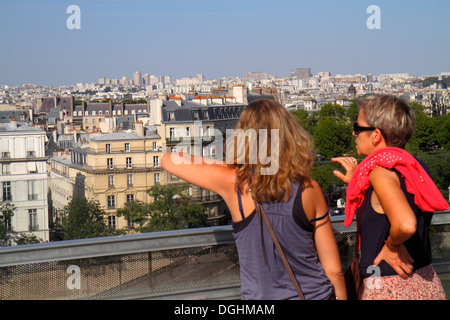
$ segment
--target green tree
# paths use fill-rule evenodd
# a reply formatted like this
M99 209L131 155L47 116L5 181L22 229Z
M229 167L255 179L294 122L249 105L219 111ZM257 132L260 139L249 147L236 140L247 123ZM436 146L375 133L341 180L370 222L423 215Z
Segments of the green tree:
M439 147L443 148L444 151L449 152L450 150L450 114L434 118L435 120L433 127L436 131L436 142Z
M101 237L114 235L119 233L115 229L107 225L105 218L106 214L97 201L77 198L78 199L73 199L65 206L64 211L65 216L63 219L62 226L65 240L90 238L95 237Z
M153 202L147 204L139 201L128 203L122 208L117 211L117 214L123 216L129 221L133 221L139 223L138 231L143 232L147 232L171 230L201 227L206 226L207 217L205 213L205 208L201 205L192 202L191 198L184 194L188 186L172 185L154 185L146 192L154 199Z
M137 223L139 228L143 226L148 220L149 214L149 210L148 205L138 200L133 201L124 203L126 204L121 208L117 209L117 216L124 216L130 226L131 225Z
M416 125L414 134L408 143L406 150L412 154L422 153L432 151L436 149L436 147L441 147L446 148L450 137L449 130L444 130L444 128L450 128L450 123L447 123L448 118L447 116L431 117L427 116L425 112L425 106L417 102L414 101L409 103L410 107L414 110L416 117Z
M357 103L356 105L356 100L353 100L346 111L346 117L349 119L350 123L354 123L358 121L357 120L359 113Z
M147 231L154 231L171 230L201 227L206 226L206 216L204 207L198 204L192 203L191 198L185 195L183 191L187 189L188 186L170 185L157 185L150 187L148 194L154 198L153 202L149 204L149 209L151 214L151 218L147 226Z
M0 239L6 241L8 238L9 227L11 224L11 219L14 214L14 212L16 208L13 203L7 202L0 202Z
M346 112L345 108L338 104L335 104L327 103L322 106L318 112L320 118L329 117L331 117L337 120L341 120L345 116Z
M348 153L352 152L351 148L352 138L351 134L352 130L350 125L346 124L341 121L337 122L332 117L327 116L321 119L313 135L315 146L317 150L320 154L328 159Z
M314 131L314 130L317 125L319 118L316 112L311 113L310 115L307 110L301 109L297 109L299 110L292 110L291 112L301 126L312 135Z

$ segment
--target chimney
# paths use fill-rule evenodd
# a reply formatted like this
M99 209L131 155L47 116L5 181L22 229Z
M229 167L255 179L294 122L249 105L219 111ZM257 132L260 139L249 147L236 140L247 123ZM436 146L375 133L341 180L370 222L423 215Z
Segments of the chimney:
M232 94L236 99L236 101L237 103L248 104L247 93L248 88L242 85L237 85L232 87Z
M142 121L137 121L135 124L136 135L137 134L139 136L144 136L144 127Z

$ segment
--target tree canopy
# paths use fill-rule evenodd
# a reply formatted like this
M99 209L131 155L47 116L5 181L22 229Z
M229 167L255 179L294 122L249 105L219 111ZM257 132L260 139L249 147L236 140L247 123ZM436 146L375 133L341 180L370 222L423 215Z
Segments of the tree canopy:
M186 185L156 185L149 188L148 193L154 200L149 203L138 202L138 201L127 203L124 207L117 210L118 216L123 216L130 222L138 223L137 230L141 232L161 231L201 227L206 226L207 217L205 213L205 209L202 205L192 202L191 198L184 194L188 186Z
M106 224L105 217L107 216L106 212L102 209L98 201L81 198L74 198L64 207L64 217L62 223L62 227L64 234L64 239L66 240L108 236L118 234L118 231Z
M323 190L331 193L337 188L342 188L341 182L335 180L332 170L326 163L333 157L345 155L357 156L355 148L355 140L352 134L352 124L357 120L358 110L355 100L345 107L328 103L322 106L320 110L315 112L309 112L303 109L291 111L295 118L313 137L316 154L320 155L311 173L312 178L318 182ZM450 158L447 154L450 150L450 115L444 115L436 117L429 117L425 112L425 106L417 102L410 102L409 104L416 114L416 131L406 146L406 150L415 156L430 155L423 158L431 171L438 187L444 195L448 197L448 187L450 180L448 171Z

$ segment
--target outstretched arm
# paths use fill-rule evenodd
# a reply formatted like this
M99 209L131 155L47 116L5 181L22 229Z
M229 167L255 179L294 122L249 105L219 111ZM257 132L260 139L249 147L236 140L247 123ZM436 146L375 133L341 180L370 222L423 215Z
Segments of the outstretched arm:
M228 190L230 183L234 183L235 173L233 169L229 168L222 162L218 162L211 159L178 153L169 153L162 157L161 165L163 169L187 182L217 193L223 196L224 192Z

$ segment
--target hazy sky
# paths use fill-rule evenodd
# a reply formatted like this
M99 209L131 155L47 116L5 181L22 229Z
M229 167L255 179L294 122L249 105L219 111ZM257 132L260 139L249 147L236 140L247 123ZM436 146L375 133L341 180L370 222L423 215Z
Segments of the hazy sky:
M311 67L313 75L321 71L329 71L333 74L356 74L409 73L415 75L424 75L450 72L450 1L446 0L251 0L67 0L0 0L0 84L15 85L30 83L53 85L70 85L79 82L95 82L102 76L109 78L131 77L135 70L155 75L171 75L173 79L204 74L208 79L232 76L243 76L248 72L265 71L273 75L287 76L291 70L300 67ZM71 15L65 12L70 5L78 5L81 11L81 29L68 30L66 22ZM367 29L366 22L372 14L365 12L370 5L378 5L381 13L381 29Z

